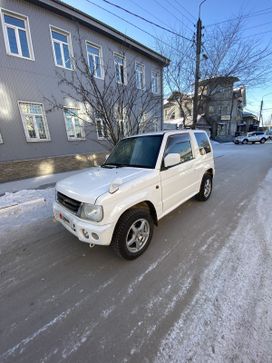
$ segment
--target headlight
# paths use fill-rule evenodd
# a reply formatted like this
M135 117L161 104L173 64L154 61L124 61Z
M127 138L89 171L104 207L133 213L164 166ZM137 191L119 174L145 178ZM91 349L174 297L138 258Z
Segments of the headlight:
M100 222L103 218L103 208L102 206L94 205L86 203L82 203L80 211L80 217L84 219L92 220L93 221Z

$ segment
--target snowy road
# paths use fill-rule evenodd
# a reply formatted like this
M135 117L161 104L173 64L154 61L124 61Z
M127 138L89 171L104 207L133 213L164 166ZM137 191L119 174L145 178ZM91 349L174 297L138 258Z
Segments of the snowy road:
M216 175L214 192L210 200L204 203L191 200L162 220L146 253L138 260L130 262L117 259L109 248L95 248L91 250L63 229L46 218L49 214L53 191L41 191L40 196L48 198L45 205L19 211L8 218L0 217L0 249L0 362L107 362L272 362L272 356L272 192L272 144L257 145L216 145ZM27 212L31 217L30 230L27 221Z

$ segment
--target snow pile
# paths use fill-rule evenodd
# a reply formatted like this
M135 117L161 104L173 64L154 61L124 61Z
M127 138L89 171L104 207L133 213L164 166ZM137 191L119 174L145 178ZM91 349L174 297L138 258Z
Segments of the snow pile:
M12 242L20 237L20 233L27 229L28 227L33 225L52 216L52 205L55 194L54 187L49 189L39 190L24 190L14 193L7 193L0 197L0 247L4 244ZM15 205L15 207L9 208Z
M200 289L191 303L161 342L161 346L155 361L160 362L183 362L187 361L198 362L226 362L232 361L247 362L251 361L260 362L272 362L272 234L271 224L272 216L272 196L271 192L272 176L272 170L267 176L239 223L226 245L203 276L200 285Z

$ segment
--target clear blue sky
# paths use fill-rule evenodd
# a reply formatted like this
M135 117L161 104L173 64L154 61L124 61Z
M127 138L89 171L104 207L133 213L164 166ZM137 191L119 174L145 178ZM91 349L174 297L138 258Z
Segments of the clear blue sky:
M249 40L253 37L258 39L260 43L265 45L270 43L272 47L272 0L207 0L202 7L201 15L204 26L236 17L242 13L252 15L246 19L244 37ZM193 0L109 0L154 22L159 23L163 26L173 29L179 29L185 35L190 38L193 36L194 27L198 14L198 8L200 1ZM156 40L140 30L102 9L94 5L94 3L132 23L142 29L158 37L165 33L135 17L111 6L102 0L65 0L65 2L85 12L150 47L154 49ZM254 112L258 114L262 97L264 96L264 109L271 108L271 109L263 112L264 120L270 120L272 112L272 78L269 85L263 86L253 89L247 88L247 103L246 110ZM258 14L255 13L264 9L268 9Z

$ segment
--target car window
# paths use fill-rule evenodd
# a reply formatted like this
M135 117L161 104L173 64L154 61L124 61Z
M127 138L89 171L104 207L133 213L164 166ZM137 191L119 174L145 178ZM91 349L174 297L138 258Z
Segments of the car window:
M193 159L192 147L191 146L190 137L188 133L184 133L182 134L172 135L168 137L167 144L165 152L164 157L171 153L178 153L180 156L180 163L183 163L192 159Z
M207 153L211 152L211 148L207 135L204 133L202 133L198 132L194 134L196 138L199 149L204 148L206 153Z
M162 140L163 135L153 135L151 136L138 136L125 139L121 140L116 146L106 161L103 165L104 167L111 166L121 167L122 166L127 166L147 168L155 168L156 163Z

